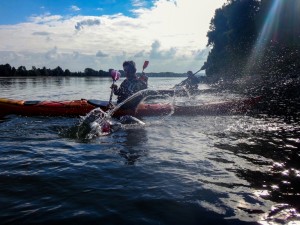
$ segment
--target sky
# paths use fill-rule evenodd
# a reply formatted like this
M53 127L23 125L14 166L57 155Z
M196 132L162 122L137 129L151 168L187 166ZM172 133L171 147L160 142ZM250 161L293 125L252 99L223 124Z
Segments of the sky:
M210 22L214 15L216 9L221 7L228 0L95 0L91 1L83 0L0 0L0 64L9 64L17 68L22 65L29 69L33 66L40 68L44 67L53 69L59 66L64 70L68 69L73 72L82 71L86 68L97 70L122 69L122 63L127 60L132 60L136 62L138 72L142 70L144 60L151 62L145 72L167 72L184 73L189 70L198 71L206 60L209 49L206 35L209 29Z

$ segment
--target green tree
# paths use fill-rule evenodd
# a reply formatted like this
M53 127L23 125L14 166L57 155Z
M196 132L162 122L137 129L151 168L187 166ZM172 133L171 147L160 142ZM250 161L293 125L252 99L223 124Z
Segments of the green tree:
M231 0L220 9L216 9L215 16L211 19L210 29L207 34L208 39L208 43L212 48L207 59L206 66L206 72L212 82L214 82L221 78L232 79L241 76L241 68L245 66L253 45L257 36L255 19L258 12L260 3L259 0Z
M52 71L52 75L55 76L63 76L64 72L61 67L57 66L59 67L57 67Z
M98 76L98 72L90 68L86 68L84 71L85 75L88 76Z
M71 76L71 73L69 69L66 69L64 72L64 76Z
M8 64L4 64L6 65L0 65L0 76L12 76L12 69L10 65Z
M19 66L17 70L17 75L20 76L27 76L28 74L28 73L25 66Z
M299 11L300 7L300 0L290 0L286 1L282 0L228 0L228 2L215 12L215 16L211 19L210 29L207 34L208 42L212 49L208 56L205 66L208 78L212 83L221 79L232 80L246 75L257 74L285 76L297 73L296 71L300 68L299 56L300 52L300 15Z

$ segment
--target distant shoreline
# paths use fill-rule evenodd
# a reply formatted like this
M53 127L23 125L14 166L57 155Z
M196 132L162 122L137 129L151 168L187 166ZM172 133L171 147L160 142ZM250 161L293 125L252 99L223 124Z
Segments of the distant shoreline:
M0 73L0 77L3 78L16 78L33 77L44 77L42 78L49 77L92 77L107 78L111 78L111 76L110 75L106 76L102 76L86 75L37 75L39 76L34 75L30 75L20 76L21 75L15 76L11 76L3 75L3 77ZM173 73L175 74L156 73L144 73L150 78L161 77L165 77L174 78L181 77L185 78L188 76L185 74L179 74ZM197 76L206 76L203 74L201 74ZM142 74L141 73L137 73L138 76ZM121 76L121 78L123 77L125 76Z
M17 68L13 67L8 64L0 65L0 77L111 77L110 72L112 69L107 70L109 71L100 70L98 71L90 68L86 68L83 72L72 72L68 69L63 70L60 66L53 69L45 68L46 67L41 68L37 68L33 66L31 69L27 70L25 66L20 66ZM146 72L145 74L149 77L187 77L186 73L163 72ZM198 73L198 76L205 76L205 73ZM119 70L123 78L124 76L124 71ZM141 75L143 73L137 73L137 75Z
M34 77L39 78L53 78L58 77L65 78L78 77L89 78L93 77L102 78L111 78L111 76L101 76L83 75L72 75L68 76L64 75L54 76L56 75L40 76L29 75L23 76L2 76L0 73L0 78L34 78ZM182 78L186 78L187 76L183 74L173 75L148 75L148 73L145 74L150 78ZM121 78L124 78L124 76L121 76Z

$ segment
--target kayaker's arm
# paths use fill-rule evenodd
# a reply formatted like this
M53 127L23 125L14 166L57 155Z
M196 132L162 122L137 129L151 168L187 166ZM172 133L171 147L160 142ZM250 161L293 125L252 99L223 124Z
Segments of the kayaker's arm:
M119 89L118 91L118 86L116 84L112 84L111 87L112 90L115 95L118 95Z

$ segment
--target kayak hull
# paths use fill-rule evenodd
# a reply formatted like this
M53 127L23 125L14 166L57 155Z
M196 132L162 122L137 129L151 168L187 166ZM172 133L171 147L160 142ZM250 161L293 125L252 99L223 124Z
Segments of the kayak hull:
M104 111L108 111L107 102L103 101L80 99L82 100L59 101L29 101L0 98L0 116L4 116L12 114L27 116L78 116L85 115L92 110L99 107ZM196 106L181 106L164 103L146 104L142 103L134 110L128 109L130 110L118 109L112 116L118 117L126 115L137 116L141 117L144 116L158 116L171 114L174 115L226 115L244 113L255 105L260 99L259 97L246 99L205 104Z
M99 105L92 104L89 100L83 99L79 100L63 101L29 101L0 98L0 116L4 116L12 114L27 116L64 116L68 117L79 116L85 115L95 108L100 107L104 111L109 110L105 101L100 101L103 103ZM170 104L140 104L136 110L126 109L127 110L121 109L116 111L112 116L118 117L126 115L139 116L155 116L164 115L168 114L172 112L173 108Z

